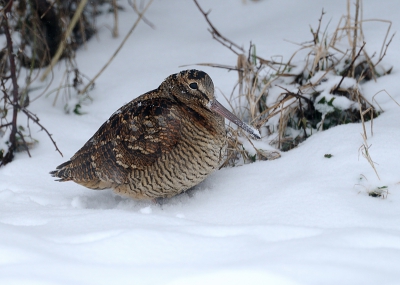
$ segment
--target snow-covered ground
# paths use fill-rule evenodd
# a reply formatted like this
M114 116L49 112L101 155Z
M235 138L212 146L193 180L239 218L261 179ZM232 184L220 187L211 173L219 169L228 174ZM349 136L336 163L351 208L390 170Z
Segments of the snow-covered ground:
M400 284L400 108L384 92L375 97L385 112L373 122L374 135L368 137L369 150L381 179L377 178L372 168L360 154L362 124L343 125L314 135L295 149L282 155L280 159L217 171L192 191L174 198L162 206L119 197L109 190L92 191L73 183L55 183L48 172L73 155L111 114L125 103L145 92L157 87L165 77L182 69L181 65L203 62L235 65L236 56L211 38L206 22L191 0L156 0L145 15L155 26L155 30L141 22L118 56L98 80L91 94L93 102L83 107L84 116L66 115L63 111L64 103L60 97L56 107L52 107L54 96L38 98L29 107L53 135L65 157L60 157L45 134L32 125L33 135L40 143L31 151L32 159L25 153L17 154L15 161L0 170L0 284L279 284ZM288 59L298 47L286 40L300 43L311 39L309 25L316 27L322 8L326 11L323 28L331 21L327 31L334 30L339 19L346 11L346 1L287 0L241 1L221 1L199 0L204 10L213 9L210 18L223 35L246 48L250 41L256 44L258 54L264 57L280 55ZM78 51L77 58L81 72L91 77L106 63L137 17L125 2L126 10L120 13L120 38L114 39L106 25L101 28L98 37L89 42L87 49ZM400 103L400 36L395 36L384 61L394 66L392 74L363 85L363 93L370 98L383 88ZM364 0L363 19L378 18L393 21L392 32L400 27L400 2ZM368 22L363 25L369 53L380 50L387 26L384 22ZM209 73L220 93L230 94L237 77L236 73L209 67L200 68ZM389 192L386 199L369 197L368 191L387 185ZM57 87L63 74L62 68L56 68L53 87ZM112 14L99 18L100 23L112 25ZM332 159L325 158L324 154L333 154Z

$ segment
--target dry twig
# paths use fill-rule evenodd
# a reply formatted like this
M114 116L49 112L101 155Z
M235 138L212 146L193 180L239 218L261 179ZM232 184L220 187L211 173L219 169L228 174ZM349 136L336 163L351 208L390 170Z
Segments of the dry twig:
M112 34L114 38L117 38L119 34L118 31L118 9L117 0L112 0L113 11L114 17L114 25Z
M39 118L34 114L25 108L21 108L22 112L31 120L41 128L41 130L45 131L45 132L52 142L55 147L57 152L59 152L61 156L63 156L62 152L59 149L56 143L53 139L52 136L46 128L40 123L39 122Z
M208 16L211 11L205 12L201 7L197 1L198 0L193 0L196 5L205 18L210 27L209 32L212 34L213 38L220 42L223 45L227 47L233 51L234 53L238 55L245 52L243 48L233 42L222 35L214 26L209 19Z
M43 125L39 122L39 118L28 110L23 106L21 106L19 100L20 100L19 87L17 81L17 72L15 60L15 55L13 51L13 44L10 32L10 28L8 22L8 15L4 12L1 24L6 37L7 47L9 59L10 67L10 76L7 78L10 78L12 82L12 100L9 96L6 90L4 80L8 79L4 77L2 81L1 79L2 90L6 104L6 100L12 107L13 112L12 117L12 122L1 125L2 128L6 127L10 127L11 131L9 139L10 144L7 153L3 157L0 163L0 166L5 165L10 162L11 162L14 156L14 153L17 149L17 134L19 135L28 154L30 156L29 148L24 136L17 126L17 115L19 110L22 110L23 113L36 124L43 130L46 132L52 142L55 146L57 151L62 155L51 135Z
M44 72L40 80L44 81L48 74L50 73L54 66L58 61L61 56L63 51L65 47L66 42L76 24L80 17L87 2L87 0L81 0L81 1L78 6L72 19L71 20L65 33L64 39L61 42L56 53L52 59L50 64Z
M90 87L94 84L95 81L109 65L116 56L132 33L135 29L142 18L144 14L150 6L153 1L154 0L149 0L149 1L141 13L137 14L139 15L137 19L134 24L125 37L117 49L108 61L103 67L88 84L84 87L82 91L78 92L83 95L88 89Z
M128 0L128 2L129 4L138 15L140 14L140 7L139 9L136 3L136 0L133 2L132 0ZM142 21L147 24L147 25L153 29L155 29L155 25L151 22L143 15L142 17Z
M356 2L354 26L353 42L352 49L352 55L353 63L349 69L349 76L350 74L352 78L356 77L354 75L354 70L355 68L354 63L354 59L357 58L356 55L357 40L358 26L358 19L360 7L360 0L356 0Z
M379 64L386 55L387 50L393 39L396 33L394 33L391 37L387 44L386 43L385 47L383 51L383 54L381 54L378 60L374 65L374 68Z
M12 83L13 88L12 93L13 98L11 101L8 97L8 95L5 91L4 95L7 96L6 99L10 100L12 104L13 108L12 120L11 131L9 139L10 144L7 153L3 157L2 161L0 162L0 166L5 165L10 162L11 162L14 156L14 152L16 149L17 120L18 106L18 102L19 96L17 78L16 72L15 55L13 51L13 44L10 32L10 29L8 21L8 17L7 13L3 13L2 21L2 25L4 33L5 33L8 52L10 68L10 75ZM3 89L4 91L5 89L4 83L2 79Z
M366 42L364 42L356 56L353 58L348 68L348 71L351 71L353 68L354 64L356 60L360 55L361 52L365 46ZM337 92L341 85L344 79L348 74L347 72L343 72L343 75L339 83L336 87L332 92L332 94L335 94Z

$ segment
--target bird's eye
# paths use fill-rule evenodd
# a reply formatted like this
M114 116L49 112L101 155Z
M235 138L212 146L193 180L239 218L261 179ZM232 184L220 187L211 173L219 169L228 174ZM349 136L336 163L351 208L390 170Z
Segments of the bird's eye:
M197 90L198 88L198 84L194 82L192 83L190 83L189 86L191 89Z

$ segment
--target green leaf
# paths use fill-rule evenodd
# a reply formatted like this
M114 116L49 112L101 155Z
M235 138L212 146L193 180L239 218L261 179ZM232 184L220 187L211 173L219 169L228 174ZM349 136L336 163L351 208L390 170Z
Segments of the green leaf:
M323 97L316 103L321 104L325 104L326 102L326 101L325 97Z
M80 111L81 107L81 105L80 104L76 104L74 109L73 112L78 115L82 115L85 114Z

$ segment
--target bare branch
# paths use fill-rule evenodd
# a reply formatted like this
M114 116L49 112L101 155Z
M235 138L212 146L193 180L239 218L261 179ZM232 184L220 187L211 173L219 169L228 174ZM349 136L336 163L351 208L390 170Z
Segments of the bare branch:
M0 130L2 128L6 128L12 126L12 122L8 123L7 123L0 125Z
M10 65L10 71L13 89L12 91L13 99L12 98L13 107L12 122L11 131L9 139L10 145L7 153L3 157L2 161L0 162L0 166L5 165L10 162L11 162L14 156L14 152L16 149L17 120L18 108L17 106L19 97L18 91L18 87L16 71L15 56L13 50L13 44L10 32L7 13L3 13L3 19L2 24L6 39L7 46ZM5 82L2 81L3 87ZM6 99L10 100L7 95Z
M136 4L136 0L135 2L132 2L132 0L128 0L128 2L129 4L138 15L140 14L140 11ZM146 17L142 16L142 21L152 28L153 29L155 29L155 25L149 21Z
M25 108L21 108L22 112L30 119L41 128L41 130L45 131L48 136L52 142L56 149L60 154L62 156L63 156L62 152L59 149L56 143L53 139L52 136L44 126L39 122L39 118L34 114Z
M376 64L372 65L374 66L374 69L382 60L386 55L387 50L393 39L396 33L393 33L393 34L390 39L388 43L386 45L383 53L379 59Z
M322 10L321 15L318 21L319 21L318 27L316 32L314 33L312 33L314 38L313 40L315 45L317 45L319 41L318 37L319 37L320 28L321 28L322 19L326 12L325 13L323 9Z
M352 61L349 66L347 70L347 72L344 72L342 77L339 83L336 87L332 92L332 94L335 94L338 90L344 79L348 74L351 71L356 59L359 57L361 52L365 46L366 42L363 42L363 44L360 49L356 56L352 59Z
M197 0L193 0L196 5L205 18L207 22L210 27L208 30L211 34L213 38L214 39L229 49L237 55L239 56L241 54L245 53L245 50L241 47L221 34L215 27L209 19L208 16L209 15L211 11L205 12L198 3ZM256 55L255 57L259 60L261 64L265 64L270 66L273 65L278 65L289 66L288 64L279 62L271 61L262 58Z
M245 52L243 48L233 42L222 35L214 26L211 22L208 17L208 14L212 11L206 12L204 11L198 3L197 0L193 0L196 5L205 18L210 27L209 31L212 35L214 39L215 39L225 46L232 50L234 53L238 55ZM237 48L240 52L234 50L233 48Z

